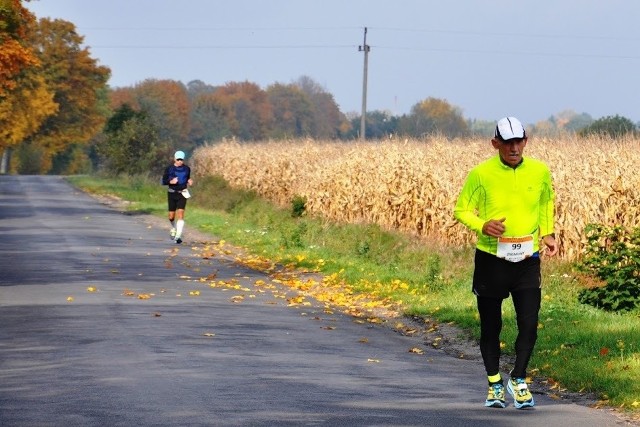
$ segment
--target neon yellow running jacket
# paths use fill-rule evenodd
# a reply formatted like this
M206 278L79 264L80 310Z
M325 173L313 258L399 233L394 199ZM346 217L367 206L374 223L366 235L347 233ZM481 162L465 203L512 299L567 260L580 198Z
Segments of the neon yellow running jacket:
M491 219L505 218L505 237L533 236L534 252L538 252L540 237L554 233L554 207L555 195L548 167L541 161L523 156L523 160L515 169L503 163L498 154L473 168L468 175L458 198L454 211L455 218L477 234L477 249L496 255L497 251L497 238L484 235L481 230L485 222Z

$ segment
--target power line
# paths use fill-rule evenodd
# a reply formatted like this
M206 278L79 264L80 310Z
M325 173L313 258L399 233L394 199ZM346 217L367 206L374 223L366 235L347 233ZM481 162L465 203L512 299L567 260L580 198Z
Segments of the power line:
M508 55L567 58L602 59L628 59L635 60L640 59L639 55L586 54L571 52L570 53L562 52L555 53L534 51L516 50L517 51L497 50L457 49L445 48L419 47L384 45L367 45L377 49L391 51L412 51L463 54L496 55ZM258 50L263 49L267 50L290 49L352 49L359 46L352 44L323 44L319 45L87 45L91 49L116 49L145 50L156 49L177 50L192 49L215 50L229 50L238 49L249 50L254 49Z
M554 40L565 39L598 40L623 41L640 41L639 37L627 37L600 35L568 34L515 33L513 32L494 32L459 30L439 30L419 28L385 27L367 27L378 31L440 34L471 36L475 37L479 36L494 37L517 38L542 38ZM251 32L264 31L268 32L289 31L347 31L360 30L362 27L350 27L345 27L78 27L78 30L105 31L143 31L166 32L195 32L199 31L220 32L228 31L235 32Z
M171 45L92 45L89 48L96 49L314 49L353 48L357 45Z
M530 56L553 57L565 58L568 57L603 59L640 59L640 56L634 55L621 55L599 54L582 54L573 52L569 53L560 52L556 53L526 51L522 50L513 51L499 50L483 50L461 49L447 49L420 47L392 46L384 46L374 45L377 49L386 50L424 51L427 52L454 53L492 55L511 55Z
M361 27L78 27L78 30L107 31L156 31L163 32L186 31L272 31L334 31L359 30Z

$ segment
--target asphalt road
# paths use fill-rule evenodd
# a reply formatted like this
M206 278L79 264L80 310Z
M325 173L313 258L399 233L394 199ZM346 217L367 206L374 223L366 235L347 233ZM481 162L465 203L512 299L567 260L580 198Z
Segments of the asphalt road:
M143 216L125 214L73 189L60 177L0 176L0 426L531 426L612 426L625 424L612 412L552 399L545 394L535 393L537 406L530 410L484 408L485 377L481 361L455 358L382 325L357 322L349 315L326 311L320 303L290 306L286 292L267 275L234 262L232 257L212 250L220 242L190 240L188 222L184 243L178 246L168 239L168 224L154 224ZM425 354L408 352L417 345Z

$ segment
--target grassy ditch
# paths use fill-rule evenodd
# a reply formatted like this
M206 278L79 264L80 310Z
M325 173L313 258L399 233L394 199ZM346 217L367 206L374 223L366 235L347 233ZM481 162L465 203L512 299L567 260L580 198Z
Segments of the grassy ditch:
M433 319L439 322L451 322L465 330L472 339L478 338L478 325L474 295L470 292L473 263L473 247L455 248L413 239L405 235L386 231L372 225L346 225L304 215L298 199L289 210L276 207L252 193L230 188L222 178L208 177L198 181L193 189L186 216L187 226L229 241L255 255L302 269L318 271L348 285L355 293L366 293L399 306L404 314ZM602 311L578 302L577 293L592 281L578 274L572 264L546 259L543 263L543 301L540 318L539 339L530 366L531 375L551 386L551 392L560 395L567 390L578 393L595 393L602 405L620 407L638 417L640 412L640 311L617 314ZM161 216L166 216L166 198L164 188L154 179L143 177L106 178L78 176L69 178L70 182L90 193L111 194L132 202L131 209ZM505 321L502 336L505 354L512 354L516 331L512 305L508 299L503 306Z

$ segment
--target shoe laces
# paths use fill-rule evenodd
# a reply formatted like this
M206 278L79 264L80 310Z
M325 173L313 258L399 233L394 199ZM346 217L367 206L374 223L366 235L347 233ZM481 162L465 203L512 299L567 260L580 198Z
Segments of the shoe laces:
M493 395L493 396L498 397L500 397L504 392L504 388L503 384L499 383L494 383L496 384L491 384L490 388Z
M525 379L523 378L514 378L513 381L515 383L515 387L514 387L517 393L522 396L527 394L528 392L528 387Z

